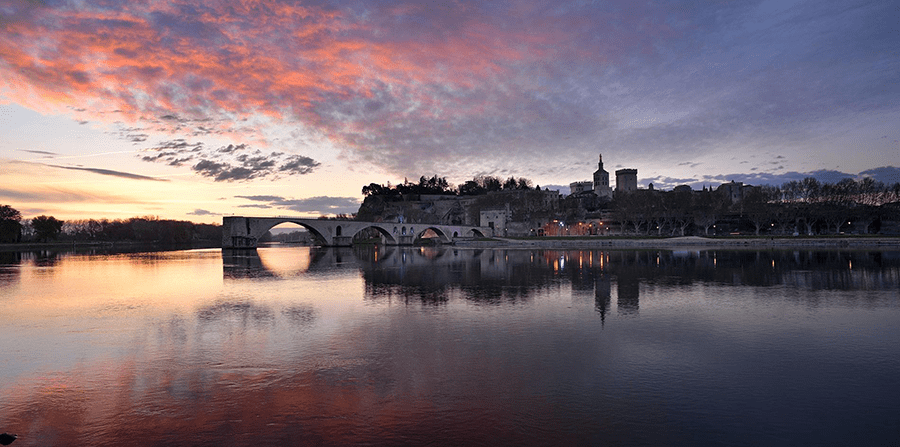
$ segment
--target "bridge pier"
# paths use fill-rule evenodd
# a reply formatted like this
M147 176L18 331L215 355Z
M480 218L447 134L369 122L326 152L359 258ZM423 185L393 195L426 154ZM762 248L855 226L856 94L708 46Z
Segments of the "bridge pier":
M336 236L331 239L333 240L332 241L331 246L352 246L352 237L344 236Z
M387 245L395 245L400 246L409 245L413 245L414 241L414 236L412 235L402 235L396 237L396 243Z

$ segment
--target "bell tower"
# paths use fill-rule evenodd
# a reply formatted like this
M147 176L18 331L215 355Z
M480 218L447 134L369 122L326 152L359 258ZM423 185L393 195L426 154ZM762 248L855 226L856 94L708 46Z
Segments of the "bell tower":
M593 173L593 186L594 192L597 196L611 198L612 196L612 191L609 185L609 173L603 168L602 153L599 156L598 170Z

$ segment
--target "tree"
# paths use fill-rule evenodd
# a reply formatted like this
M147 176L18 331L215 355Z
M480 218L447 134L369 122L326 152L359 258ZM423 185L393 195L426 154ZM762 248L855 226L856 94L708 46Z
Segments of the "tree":
M485 191L489 192L492 191L500 191L502 188L502 183L500 179L496 177L490 176L480 176L476 177L475 181L479 183Z
M0 242L18 242L20 237L21 227L21 213L17 210L8 205L0 205Z
M458 194L462 196L473 195L483 195L486 191L481 184L480 184L475 180L469 180L463 184L458 187Z
M708 235L710 227L714 226L726 206L726 201L722 195L710 190L705 189L693 196L692 211L693 222L696 227L704 229L704 235Z
M613 207L616 216L621 223L624 231L627 223L631 225L635 234L641 233L641 228L646 226L648 232L650 231L649 222L651 218L652 205L649 191L641 190L636 191L624 192L615 192Z
M373 195L383 195L387 193L386 188L381 185L374 183L370 183L369 185L362 188L362 194L367 197Z
M34 228L36 239L39 241L47 241L51 239L56 240L62 229L64 222L53 218L55 217L42 215L32 219L31 224Z
M773 208L769 203L776 195L775 189L768 186L753 187L742 202L742 205L747 217L753 225L755 229L755 235L759 235L760 231L764 226L772 221L772 212Z
M684 237L686 228L692 223L692 193L689 191L674 191L665 193L664 200L669 213L672 218L672 226L671 230L673 235L676 230L680 231L680 235Z

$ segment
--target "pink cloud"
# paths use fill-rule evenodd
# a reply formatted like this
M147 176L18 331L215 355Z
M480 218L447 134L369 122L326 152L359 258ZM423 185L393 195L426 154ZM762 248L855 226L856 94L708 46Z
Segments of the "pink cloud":
M235 121L257 115L313 127L342 146L363 154L371 150L384 150L387 141L400 141L397 152L422 151L424 134L397 135L396 123L439 128L445 139L462 130L447 120L506 118L507 132L543 120L534 106L521 106L548 89L548 82L572 65L612 61L652 41L654 36L667 31L651 22L637 33L629 22L606 35L613 40L580 41L598 26L591 17L534 9L529 2L512 3L509 10L492 15L461 2L445 7L406 2L360 14L352 10L250 0L231 2L137 2L87 1L84 6L41 7L19 2L0 37L0 96L40 111L79 107L96 112L92 119L143 121L174 113L188 119L210 119L202 124L224 134L245 131ZM161 122L159 127L173 131L191 130L189 122L174 126ZM610 13L610 19L635 20L632 16ZM117 114L99 113L115 109ZM241 138L263 138L258 134Z

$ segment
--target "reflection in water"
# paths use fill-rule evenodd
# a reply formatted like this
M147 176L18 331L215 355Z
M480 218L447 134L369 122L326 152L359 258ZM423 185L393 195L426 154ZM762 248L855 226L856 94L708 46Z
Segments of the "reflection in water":
M226 302L204 307L198 310L197 315L201 322L207 324L221 324L223 320L228 320L237 321L246 326L249 321L255 324L270 324L274 322L274 314L270 308L252 303L230 303Z
M602 323L605 321L606 312L609 310L611 301L611 284L609 276L610 275L602 274L597 277L595 285L595 310L600 314Z
M351 249L262 248L257 251L203 251L73 256L61 253L50 261L33 254L0 257L0 298L7 327L0 348L11 361L0 365L0 430L19 433L18 445L304 445L308 444L577 445L809 445L834 444L883 445L896 439L896 371L900 369L900 253L881 251L768 250L764 251L561 250L359 247Z
M686 251L649 250L639 251L615 250L571 250L481 249L469 250L450 247L408 248L363 246L351 249L313 248L302 256L250 251L233 251L223 255L225 277L233 279L295 276L318 271L332 274L337 270L362 271L367 299L411 301L432 305L446 303L455 294L474 303L493 305L529 302L536 291L549 290L565 282L575 291L592 292L596 302L596 310L604 316L611 303L613 282L619 316L638 315L641 284L653 284L687 286L695 282L747 286L772 286L781 285L812 290L880 290L900 287L900 255L896 252L868 251L782 250L749 251L723 250Z
M294 305L283 310L282 313L291 321L299 326L306 326L311 324L316 320L317 312L311 305Z
M620 272L617 276L617 296L618 310L620 315L634 315L638 313L639 307L639 296L640 282L638 276L629 272Z
M813 290L880 290L900 288L900 255L896 252L866 251L827 251L805 250L730 251L718 250L684 252L656 250L640 251L609 250L573 251L541 250L463 250L452 248L403 249L388 247L357 250L369 297L376 299L393 295L418 298L432 302L435 296L447 296L450 289L460 289L466 299L481 302L505 302L528 301L535 290L552 288L565 281L575 290L593 290L599 302L610 296L610 283L614 281L620 315L637 314L639 307L641 283L687 286L697 282L749 286L772 286L781 285ZM329 262L325 256L319 256L317 262ZM606 309L605 305L598 304L598 309Z

